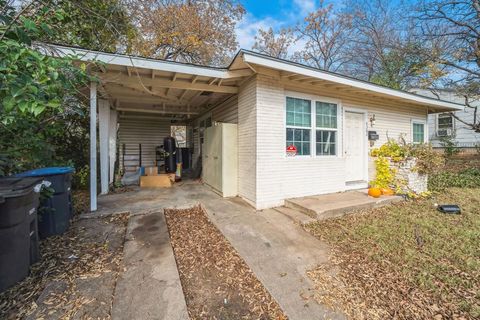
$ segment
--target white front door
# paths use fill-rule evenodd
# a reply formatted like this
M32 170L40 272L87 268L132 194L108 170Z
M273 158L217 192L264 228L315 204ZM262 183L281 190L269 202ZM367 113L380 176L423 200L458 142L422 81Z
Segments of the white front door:
M365 175L366 147L365 143L366 132L364 120L364 114L358 112L346 111L345 114L344 150L346 162L346 182L350 182L365 181L366 179Z

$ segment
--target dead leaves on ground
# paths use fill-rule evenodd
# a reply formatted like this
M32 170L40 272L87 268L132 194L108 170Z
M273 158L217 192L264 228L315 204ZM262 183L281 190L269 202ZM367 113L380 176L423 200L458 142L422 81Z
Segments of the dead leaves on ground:
M449 189L446 195L439 195L435 201L454 202L458 200L464 210L461 216L444 216L437 212L429 200L399 204L394 206L359 212L341 218L323 221L306 226L307 231L331 244L332 249L329 264L322 265L308 272L309 277L314 281L316 289L315 299L345 313L352 319L474 319L480 315L479 292L479 270L475 261L478 256L478 245L472 240L478 232L478 190ZM459 231L471 236L458 243Z
M222 234L209 220L204 210L199 206L188 209L169 209L165 210L166 219L188 308L191 319L287 319L277 303L263 286L243 260Z
M64 235L47 238L40 243L41 259L38 263L32 265L30 275L25 279L13 287L0 294L0 318L5 319L23 319L35 313L34 319L72 319L80 308L93 302L92 298L87 298L78 293L76 282L79 279L97 278L106 273L119 271L123 255L123 247L112 249L105 238L93 239L86 235L88 230L73 223L71 227ZM101 219L103 223L108 224L114 223L120 225L125 232L128 219L128 214L122 214ZM42 308L37 305L37 301L46 287L56 289L46 293L45 297L40 301Z

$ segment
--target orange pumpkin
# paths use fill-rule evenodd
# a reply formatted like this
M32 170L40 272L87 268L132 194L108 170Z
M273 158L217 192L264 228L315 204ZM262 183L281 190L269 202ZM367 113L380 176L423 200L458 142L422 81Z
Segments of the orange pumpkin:
M372 187L368 189L368 195L375 198L379 198L382 194L382 193L381 189Z
M390 196L394 195L394 191L392 189L388 188L382 188L381 191L382 195Z

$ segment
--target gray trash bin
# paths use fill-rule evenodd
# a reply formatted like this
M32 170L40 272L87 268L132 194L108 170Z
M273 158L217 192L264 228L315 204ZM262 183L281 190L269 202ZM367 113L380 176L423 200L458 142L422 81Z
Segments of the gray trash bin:
M36 259L38 259L38 234L36 234L36 221L37 209L39 202L39 193L34 192L34 187L42 181L38 178L0 178L0 292L13 285L27 276L29 271L29 266Z

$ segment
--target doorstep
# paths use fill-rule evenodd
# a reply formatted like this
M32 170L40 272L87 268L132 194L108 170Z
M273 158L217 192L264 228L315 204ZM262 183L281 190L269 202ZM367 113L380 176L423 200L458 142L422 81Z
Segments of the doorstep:
M365 190L359 190L336 193L312 196L291 199L285 200L285 207L296 210L314 219L319 220L341 216L349 212L356 210L374 208L379 207L404 200L404 198L400 196L382 196L379 198L375 198L368 196L366 188Z

